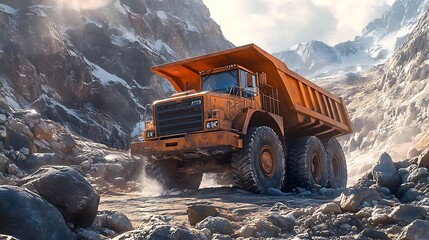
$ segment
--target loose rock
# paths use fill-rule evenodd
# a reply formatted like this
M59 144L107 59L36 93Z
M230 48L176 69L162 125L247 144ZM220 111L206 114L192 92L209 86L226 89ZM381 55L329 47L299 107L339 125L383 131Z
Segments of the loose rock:
M20 182L20 185L25 187L35 192L59 209L64 216L65 220L79 227L90 227L96 216L100 198L99 195L80 173L69 167L51 166L49 167L43 167L31 175L27 177Z
M202 221L196 224L195 228L200 229L206 228L209 229L214 235L214 233L225 234L229 235L233 233L233 229L231 224L229 220L221 217L214 217L210 216L208 217Z
M397 238L397 239L418 240L425 240L429 239L429 221L419 220L415 220L404 228L400 234Z
M60 212L51 204L32 192L17 187L7 186L0 186L0 231L1 233L13 236L19 239L50 239L54 240L59 239L75 239L75 235L68 228Z
M368 202L377 201L381 200L381 196L380 195L376 190L367 188L349 188L351 189L346 189L339 197L334 200L339 205L343 211L352 212L357 212L359 207L363 204L361 203Z
M383 153L380 157L378 161L374 166L372 170L372 173L375 180L378 185L381 186L389 188L390 192L394 194L396 193L398 188L401 183L401 180L394 164L391 158L387 153Z
M129 219L122 213L115 211L101 211L97 215L93 225L94 226L98 228L108 228L114 230L115 232L120 234L129 231L134 230L134 229Z

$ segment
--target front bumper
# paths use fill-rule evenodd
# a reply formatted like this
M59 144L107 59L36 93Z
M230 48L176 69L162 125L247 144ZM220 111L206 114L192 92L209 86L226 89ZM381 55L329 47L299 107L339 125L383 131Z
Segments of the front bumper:
M168 156L174 156L197 155L205 155L207 156L219 154L221 151L225 151L242 148L242 140L240 139L238 134L225 131L218 131L212 132L190 134L182 137L159 140L136 142L131 144L131 155L161 156L159 155Z

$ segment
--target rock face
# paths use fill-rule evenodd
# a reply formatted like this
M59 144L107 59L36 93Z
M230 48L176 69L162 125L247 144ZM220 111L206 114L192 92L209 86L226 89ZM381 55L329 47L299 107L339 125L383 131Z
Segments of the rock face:
M52 167L43 167L31 175L23 179L19 184L33 191L58 208L63 215L66 222L71 223L79 227L87 227L91 226L97 214L98 206L100 198L98 194L80 173L69 167L50 166Z
M4 186L0 186L0 231L1 233L13 236L19 239L36 239L50 240L61 239L70 240L75 239L75 235L68 228L60 212L55 207L32 192L15 187Z
M24 106L35 109L45 117L61 123L73 132L113 147L123 148L127 146L132 135L139 134L137 127L146 104L163 97L173 89L163 80L155 77L150 70L153 65L228 48L234 46L224 38L219 27L210 17L210 13L201 0L177 1L172 0L156 1L141 1L119 0L100 1L94 4L74 4L52 0L38 1L19 1L1 0L0 4L5 7L0 9L0 73L0 98L7 99L6 103L16 109ZM13 132L9 142L14 145L19 144L30 149L27 140L28 136ZM52 136L48 126L38 125L33 129L37 139ZM1 117L0 123L5 120Z
M390 190L390 192L395 194L397 192L398 188L401 183L401 180L399 175L391 158L387 153L383 153L380 157L378 161L374 166L372 172L374 178L376 182L379 186L386 187Z

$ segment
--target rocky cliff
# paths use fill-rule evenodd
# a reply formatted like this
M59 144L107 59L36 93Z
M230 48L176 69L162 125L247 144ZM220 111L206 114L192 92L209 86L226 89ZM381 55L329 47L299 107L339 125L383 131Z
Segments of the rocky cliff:
M428 119L429 115L429 90L426 85L429 78L429 53L428 49L429 31L429 11L421 19L407 40L383 66L361 75L357 74L350 74L345 77L329 81L325 81L322 85L345 97L352 119L355 133L345 138L345 152L350 153L349 169L353 169L353 173L362 173L368 169L373 161L381 152L386 151L390 153L394 159L398 160L407 157L411 158L417 155L427 147L427 139L422 141L429 131ZM418 142L423 142L416 146Z
M174 0L152 1L139 0L71 1L38 0L26 1L0 0L0 96L3 102L17 109L34 109L45 117L60 123L73 132L113 147L123 148L127 146L132 135L138 134L138 124L146 104L157 98L161 98L172 89L163 79L156 79L149 69L153 65L227 48L233 46L223 36L218 25L210 17L210 13L201 0L172 1Z

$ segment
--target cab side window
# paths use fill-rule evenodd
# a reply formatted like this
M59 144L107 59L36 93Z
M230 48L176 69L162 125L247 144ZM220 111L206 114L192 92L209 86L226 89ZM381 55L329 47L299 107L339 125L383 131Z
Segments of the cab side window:
M252 75L252 86L248 86L247 79L249 73L248 72L241 69L240 70L240 83L242 91L242 96L244 97L253 99L256 95L256 79L254 75Z

